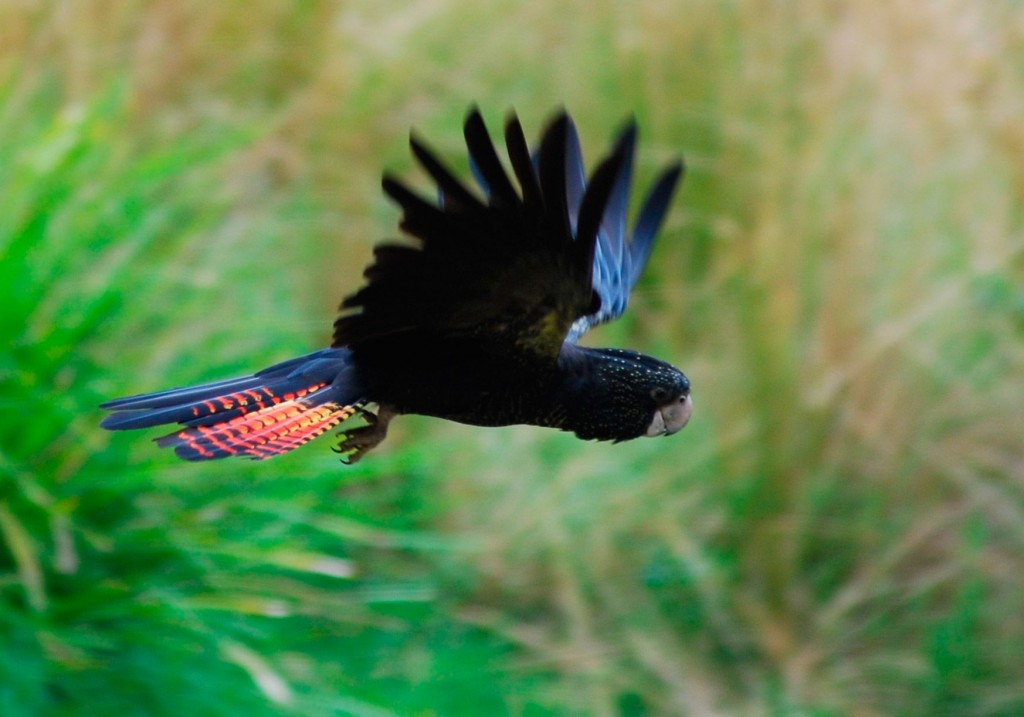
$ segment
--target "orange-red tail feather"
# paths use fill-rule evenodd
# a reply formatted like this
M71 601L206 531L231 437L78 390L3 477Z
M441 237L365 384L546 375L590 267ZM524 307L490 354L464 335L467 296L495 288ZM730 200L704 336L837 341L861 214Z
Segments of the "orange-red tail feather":
M350 417L358 410L358 404L343 405L333 401L310 405L301 400L291 400L256 410L221 423L188 427L158 439L159 446L173 447L180 457L190 460L203 460L237 455L259 460L288 452L315 438Z
M159 445L174 448L177 455L188 460L203 460L237 456L261 459L287 452L304 444L352 416L366 402L353 371L350 352L344 348L328 348L277 364L253 375L191 387L180 388L114 400L102 405L112 412L101 425L114 431L178 423L182 428L157 440Z

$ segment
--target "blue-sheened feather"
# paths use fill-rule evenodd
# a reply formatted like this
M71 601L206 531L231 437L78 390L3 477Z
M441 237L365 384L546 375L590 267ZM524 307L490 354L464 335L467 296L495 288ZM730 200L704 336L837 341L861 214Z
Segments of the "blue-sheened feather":
M586 186L586 175L581 146L577 130L574 124L570 118L567 126L566 147L566 184L570 224L574 235L577 230L579 212Z
M228 409L222 407L212 413L205 406L206 402L233 395L240 395L247 391L257 391L277 395L312 385L332 383L349 361L348 352L342 349L322 349L312 353L276 364L252 375L195 386L168 390L118 399L101 404L101 408L112 411L101 423L102 427L112 430L120 430L149 427L168 423L187 422L199 417L201 424L213 422L212 415L216 413L216 421L222 421L235 415L228 415ZM245 413L239 409L236 414Z
M595 264L595 287L602 299L601 315L607 314L609 319L619 316L624 312L632 286L631 278L630 255L627 244L629 199L636 135L635 124L631 123L624 131L616 144L616 148L625 158L615 182L603 219L598 245L602 250Z
M637 282L649 257L656 233L661 225L676 187L685 173L685 164L680 160L663 172L646 198L639 212L630 246L632 270L630 280L632 286Z
M491 205L498 207L513 207L518 201L518 196L498 156L479 111L474 106L469 113L464 128L464 135L469 153L470 166L475 178Z
M592 279L594 288L601 300L600 308L595 313L579 318L572 326L566 339L575 343L590 327L618 318L625 310L632 290L642 273L650 254L657 231L665 216L673 193L682 175L683 165L678 162L662 173L643 203L631 236L628 225L628 218L637 132L635 123L630 122L621 134L616 144L616 150L624 159L615 180L602 220L595 250ZM579 141L575 128L570 124L566 150L566 178L570 215L574 230L580 201L586 187L585 174Z

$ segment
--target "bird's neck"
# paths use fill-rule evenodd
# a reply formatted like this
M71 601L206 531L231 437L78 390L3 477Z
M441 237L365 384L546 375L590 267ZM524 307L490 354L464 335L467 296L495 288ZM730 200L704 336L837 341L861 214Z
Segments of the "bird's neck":
M596 350L566 342L562 346L557 365L558 369L553 388L548 394L549 405L544 413L545 421L542 425L578 433L581 420L581 414L586 412L593 398L593 385L595 378L594 363L596 355Z

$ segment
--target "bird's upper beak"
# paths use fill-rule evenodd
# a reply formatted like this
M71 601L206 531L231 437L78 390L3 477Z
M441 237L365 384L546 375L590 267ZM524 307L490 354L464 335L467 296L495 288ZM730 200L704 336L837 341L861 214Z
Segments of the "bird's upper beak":
M687 394L680 399L671 403L658 407L645 435L649 437L674 434L680 430L689 422L693 409L691 395Z

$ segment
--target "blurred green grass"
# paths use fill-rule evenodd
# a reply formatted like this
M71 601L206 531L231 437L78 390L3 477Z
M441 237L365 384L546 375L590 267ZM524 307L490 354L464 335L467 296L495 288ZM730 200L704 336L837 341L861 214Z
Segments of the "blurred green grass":
M261 2L246 4L104 1L0 6L0 714L200 714L1015 715L1024 711L1024 446L1020 408L1024 403L1024 62L1024 13L1014 4L667 3ZM380 169L411 172L404 136L413 126L464 170L459 123L473 101L495 125L514 106L534 133L557 105L572 110L592 158L631 112L641 123L640 179L682 151L691 171L627 318L589 340L636 347L673 360L692 377L698 414L673 440L596 446L534 428L477 429L408 416L386 445L358 467L342 468L322 444L267 463L182 464L142 436L110 435L97 429L102 399L252 370L327 342L336 300L356 285L373 241L394 234L396 213L379 194Z

